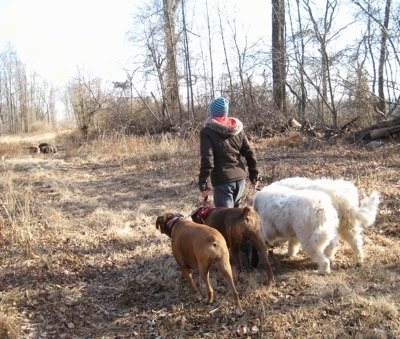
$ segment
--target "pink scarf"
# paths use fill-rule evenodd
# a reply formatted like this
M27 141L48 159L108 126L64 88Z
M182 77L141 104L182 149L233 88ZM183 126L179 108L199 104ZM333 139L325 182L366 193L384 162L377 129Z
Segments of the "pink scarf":
M221 124L230 128L234 128L236 125L236 121L230 117L224 116L216 116L211 118Z

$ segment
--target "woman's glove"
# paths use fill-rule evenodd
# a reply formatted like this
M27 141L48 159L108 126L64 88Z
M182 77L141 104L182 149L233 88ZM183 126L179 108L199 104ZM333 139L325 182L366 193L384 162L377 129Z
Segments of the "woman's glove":
M250 175L250 179L251 183L254 188L254 189L259 190L259 181L262 179L258 176L258 172L256 175Z
M209 188L207 182L200 184L199 182L199 190L200 188L202 198L205 199L209 194L211 190L210 186Z
M259 176L258 171L254 170L255 171L250 171L249 176L250 182L258 181L260 180Z

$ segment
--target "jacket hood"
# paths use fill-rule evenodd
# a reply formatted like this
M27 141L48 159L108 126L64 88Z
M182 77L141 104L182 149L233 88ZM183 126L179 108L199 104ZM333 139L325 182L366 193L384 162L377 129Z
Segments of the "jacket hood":
M221 134L229 136L239 134L243 129L243 124L239 119L231 117L211 117L205 120L204 127L210 128L212 130Z

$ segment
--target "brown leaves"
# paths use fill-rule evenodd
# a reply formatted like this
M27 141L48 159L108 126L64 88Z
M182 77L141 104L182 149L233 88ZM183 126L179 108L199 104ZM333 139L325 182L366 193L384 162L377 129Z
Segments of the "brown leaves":
M223 281L211 273L212 284L218 292L214 303L210 305L195 300L186 282L176 280L180 273L171 253L170 240L159 236L153 223L159 210L171 209L188 215L197 206L199 193L195 184L198 165L198 151L196 142L163 141L161 146L142 139L96 143L82 146L82 150L70 150L70 157L64 162L52 158L27 172L12 164L20 159L10 159L7 175L0 176L1 187L14 189L2 192L10 198L17 198L13 208L0 208L0 237L1 249L0 272L0 335L3 329L15 330L15 338L132 338L177 338L309 338L332 332L337 337L378 335L398 338L400 327L398 320L399 232L400 216L398 212L400 191L398 173L400 162L397 145L384 144L377 152L337 145L306 151L301 148L304 138L296 134L257 141L257 154L261 174L269 182L291 176L319 176L344 177L356 181L362 191L381 190L384 196L376 224L364 231L366 262L361 268L354 265L351 248L341 243L335 256L331 276L319 277L314 274L315 265L302 253L292 258L282 258L287 245L274 248L271 260L277 284L266 290L264 269L246 269L234 278L245 313L236 318L230 295ZM51 190L41 189L46 182L51 182ZM118 159L118 165L109 165L107 160ZM25 194L29 204L23 205ZM28 189L33 181L35 189Z

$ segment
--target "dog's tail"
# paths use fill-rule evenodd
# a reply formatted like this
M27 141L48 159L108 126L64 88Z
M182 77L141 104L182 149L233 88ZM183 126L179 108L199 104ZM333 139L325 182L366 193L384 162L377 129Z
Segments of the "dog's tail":
M352 219L361 222L364 227L368 227L372 225L375 221L378 207L380 202L380 193L374 190L370 195L363 198L360 203L359 207L350 209L350 213L352 217Z

